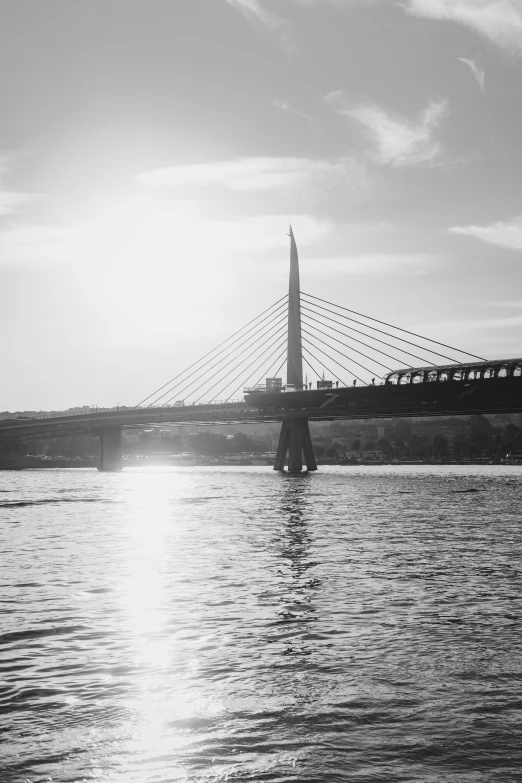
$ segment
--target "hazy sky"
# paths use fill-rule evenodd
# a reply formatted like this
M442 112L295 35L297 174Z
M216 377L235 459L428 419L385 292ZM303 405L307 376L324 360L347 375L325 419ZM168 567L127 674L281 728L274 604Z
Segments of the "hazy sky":
M284 294L288 275L288 223L291 219L300 253L302 289L488 357L521 356L522 304L522 0L0 0L0 322L3 341L0 409L59 408L80 404L133 404Z

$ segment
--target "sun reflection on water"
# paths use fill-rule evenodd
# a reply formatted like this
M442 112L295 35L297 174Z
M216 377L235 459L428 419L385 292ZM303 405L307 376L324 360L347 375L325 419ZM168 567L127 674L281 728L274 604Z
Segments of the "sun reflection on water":
M218 706L198 697L197 688L198 664L181 635L181 628L187 629L187 617L190 613L183 596L172 590L172 583L190 579L190 564L181 557L182 547L176 545L186 534L185 521L180 511L179 498L194 493L194 483L189 475L180 470L161 471L133 473L131 489L132 502L128 508L128 516L121 522L125 526L126 546L121 556L125 558L122 591L122 611L132 651L133 682L131 689L132 697L126 705L131 718L124 756L133 758L132 781L151 781L150 769L168 767L169 779L182 780L187 779L187 771L178 759L198 737L192 728L193 719L219 710ZM138 776L140 765L150 770L142 777Z

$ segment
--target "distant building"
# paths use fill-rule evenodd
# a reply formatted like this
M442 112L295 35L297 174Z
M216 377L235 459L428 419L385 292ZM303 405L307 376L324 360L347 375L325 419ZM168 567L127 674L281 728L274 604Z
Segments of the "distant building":
M431 439L438 435L442 435L449 440L453 440L456 436L465 435L471 433L472 429L471 423L467 418L449 419L437 419L435 418L430 420L418 421L414 424L413 433L418 437L425 437Z

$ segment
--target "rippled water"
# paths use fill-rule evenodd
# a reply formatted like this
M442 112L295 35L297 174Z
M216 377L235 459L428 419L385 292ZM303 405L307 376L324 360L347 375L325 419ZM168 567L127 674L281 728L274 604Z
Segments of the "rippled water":
M142 783L181 781L416 781L430 783L522 780L521 533L522 470L515 467L423 467L322 468L318 474L294 478L263 468L157 468L102 474L92 470L0 472L0 675L0 783L91 780Z

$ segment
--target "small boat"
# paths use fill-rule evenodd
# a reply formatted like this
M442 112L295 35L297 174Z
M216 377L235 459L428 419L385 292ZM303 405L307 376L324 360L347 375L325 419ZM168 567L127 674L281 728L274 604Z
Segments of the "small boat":
M505 457L501 459L501 463L507 465L522 465L522 450L517 452L512 452L508 453Z
M247 453L241 453L243 454L238 454L222 455L220 459L220 464L225 465L232 465L236 466L243 465L252 465L252 455Z
M170 454L168 458L168 464L176 466L195 466L197 463L197 456L193 453L187 452L183 452L179 454Z
M252 456L252 464L255 465L272 466L274 463L276 455L276 452L267 452L265 453L254 453Z

